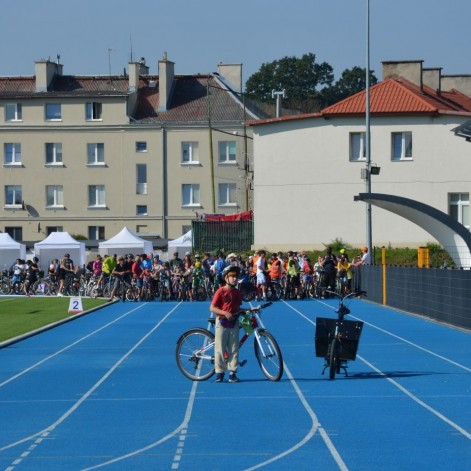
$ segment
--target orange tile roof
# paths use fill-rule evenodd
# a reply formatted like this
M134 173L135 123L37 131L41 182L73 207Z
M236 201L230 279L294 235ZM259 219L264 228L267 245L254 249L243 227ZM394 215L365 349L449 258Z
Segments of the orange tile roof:
M375 114L414 114L467 113L471 112L471 98L455 90L440 93L427 86L420 87L403 78L390 78L370 88L370 113ZM362 91L335 104L322 110L321 114L325 116L365 114L366 104L366 91Z

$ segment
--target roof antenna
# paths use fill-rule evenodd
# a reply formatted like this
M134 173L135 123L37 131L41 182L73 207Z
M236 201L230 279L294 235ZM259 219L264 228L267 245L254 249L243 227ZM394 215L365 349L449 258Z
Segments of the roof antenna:
M130 35L130 61L132 64L133 60L133 48L132 39L132 35Z
M108 48L108 52L109 60L108 59L109 65L108 63L109 67L109 78L111 82L111 52L114 50L110 48Z

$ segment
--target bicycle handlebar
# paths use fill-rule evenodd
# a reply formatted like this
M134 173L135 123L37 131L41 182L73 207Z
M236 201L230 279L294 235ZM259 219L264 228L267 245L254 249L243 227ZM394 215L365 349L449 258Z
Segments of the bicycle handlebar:
M259 309L265 309L265 308L270 306L274 303L270 302L266 302L268 303L265 303L259 306L256 307Z
M273 304L271 301L263 304L247 310L241 310L238 314L238 315L246 313L255 312L257 312L268 307L272 305Z
M362 290L354 291L351 292L346 295L342 295L334 291L328 290L324 290L327 292L331 294L333 294L339 298L340 298L340 302L344 302L342 301L353 296L362 296L367 297L367 292Z

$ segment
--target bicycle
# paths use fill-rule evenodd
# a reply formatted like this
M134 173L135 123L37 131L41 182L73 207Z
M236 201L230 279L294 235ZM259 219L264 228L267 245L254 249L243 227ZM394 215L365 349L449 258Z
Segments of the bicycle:
M196 327L188 330L180 336L177 342L176 353L176 359L178 367L182 374L193 381L204 381L212 377L215 373L214 357L215 335L207 329ZM262 372L269 381L279 381L283 373L283 363L281 351L277 342L271 333L267 331L261 320L261 310L273 304L269 302L259 306L253 311L248 310L241 313L240 327L245 332L239 341L239 348L241 348L252 333L254 334L254 348L256 357ZM217 320L213 316L209 321L213 326ZM239 365L244 366L247 360L243 360Z
M345 295L341 295L333 291L328 293L339 297L339 306L335 311L337 314L337 319L316 317L315 349L316 353L316 357L322 357L325 361L322 374L329 368L329 377L332 381L342 369L347 377L348 361L355 360L360 337L364 323L360 321L352 321L344 320L344 317L351 312L348 305L353 297L363 296L367 295L365 291L356 291Z

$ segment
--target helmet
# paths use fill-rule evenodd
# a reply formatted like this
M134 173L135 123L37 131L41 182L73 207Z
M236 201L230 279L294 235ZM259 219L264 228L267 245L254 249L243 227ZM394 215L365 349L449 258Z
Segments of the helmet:
M33 261L35 262L39 262L39 261L38 257L33 257Z
M185 254L185 256L190 256L191 254L190 250L189 252L188 250Z
M343 247L340 251L340 254L344 254L346 251Z
M237 266L230 265L225 268L224 269L222 273L223 278L224 278L230 273L235 273L238 277L240 273L240 268Z

